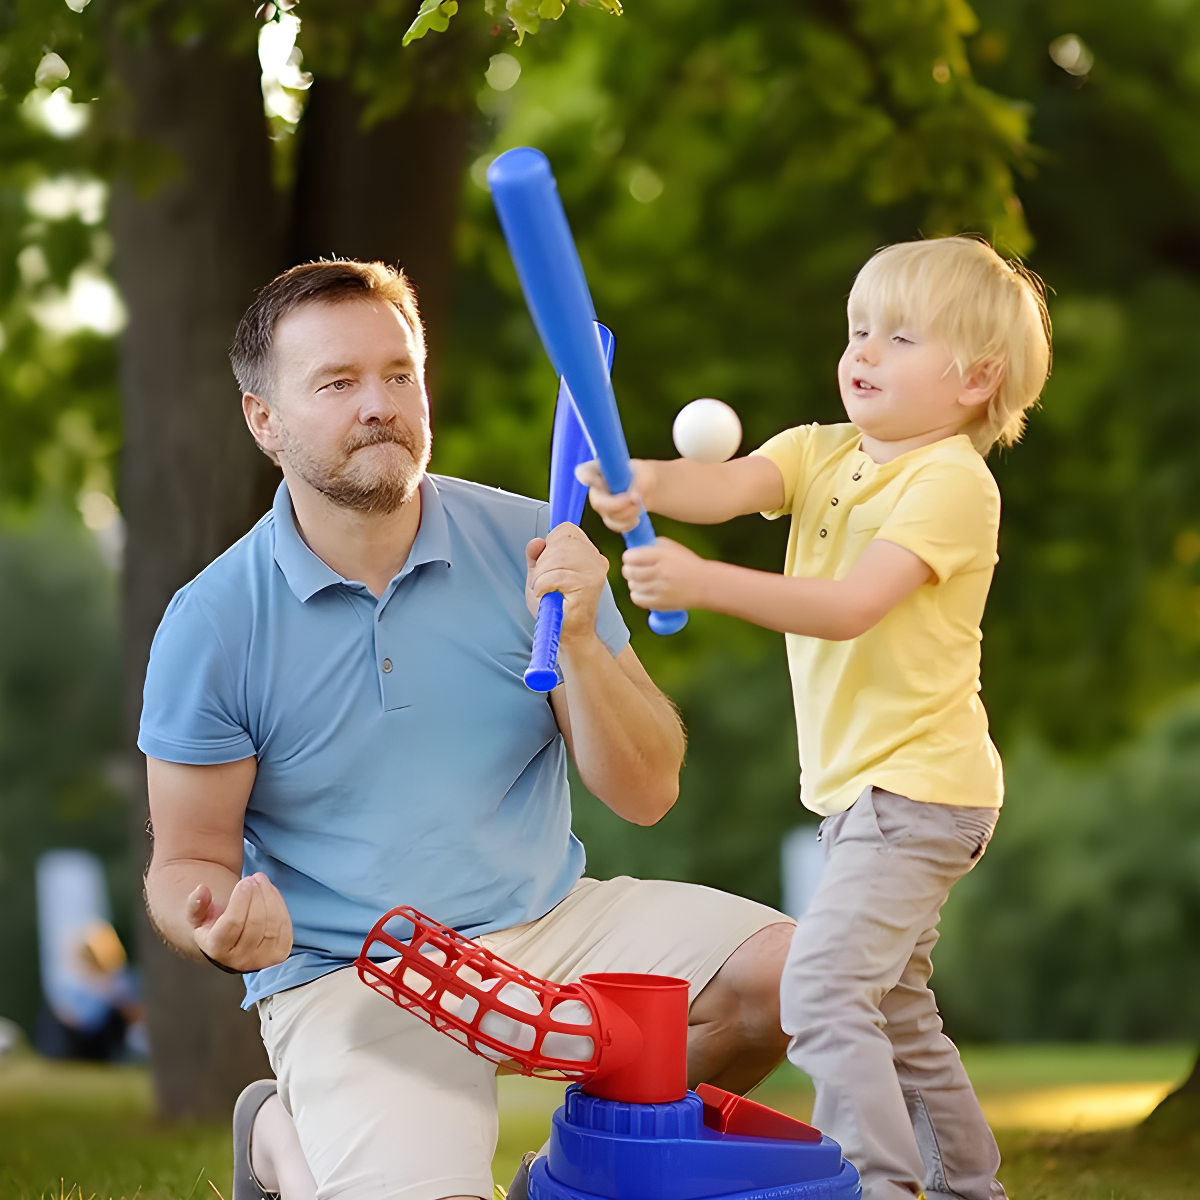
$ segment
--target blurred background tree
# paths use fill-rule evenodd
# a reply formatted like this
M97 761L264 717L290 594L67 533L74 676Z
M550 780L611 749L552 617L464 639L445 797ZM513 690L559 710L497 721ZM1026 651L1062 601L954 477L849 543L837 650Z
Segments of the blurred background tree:
M0 492L13 515L53 503L75 507L111 543L119 504L129 534L124 569L125 738L135 727L148 642L170 595L260 516L276 478L245 437L224 351L252 290L289 262L332 252L403 262L419 283L434 348L435 470L544 495L554 382L527 316L482 181L499 150L526 142L550 154L601 316L618 334L615 379L633 453L667 455L672 414L695 395L718 394L742 413L748 449L788 424L840 418L834 367L844 341L844 300L858 265L884 242L971 229L1028 258L1055 291L1056 370L1025 444L993 462L1006 502L1000 561L985 628L985 697L1010 768L1009 805L991 854L952 903L937 974L950 1021L972 1036L1164 1036L1195 1028L1195 886L1186 868L1187 746L1187 690L1200 674L1200 502L1195 485L1199 404L1190 351L1199 297L1200 18L1191 5L935 0L643 1L620 18L580 10L522 40L472 0L440 31L400 49L418 5L379 0L309 0L262 35L241 0L11 0L1 6L0 125ZM630 872L698 880L778 903L780 836L798 822L795 739L781 638L701 613L680 636L658 640L628 611L638 653L682 707L693 737L679 805L657 828L633 829L579 791L575 817L594 873ZM143 927L139 953L147 975L158 1092L167 1113L218 1111L256 1063L252 1023L236 1024L236 986L168 956ZM750 517L716 529L663 528L704 553L770 569L781 563L785 529ZM98 687L78 770L97 780L128 741L97 716L120 703ZM144 795L134 786L112 860L144 861ZM1178 963L1166 1004L1161 972L1129 968L1131 948L1155 920L1156 954ZM1109 886L1143 897L1116 937ZM1171 782L1128 791L1152 759ZM19 824L22 800L4 779L0 811ZM1116 999L1078 981L1127 980ZM618 546L587 517L586 527L616 562ZM1075 939L1054 972L1045 966L1062 936ZM1157 850L1180 864L1169 873L1149 867ZM1076 880L1069 901L1053 891L1059 877ZM102 788L86 811L111 812ZM1180 696L1181 715L1155 716Z

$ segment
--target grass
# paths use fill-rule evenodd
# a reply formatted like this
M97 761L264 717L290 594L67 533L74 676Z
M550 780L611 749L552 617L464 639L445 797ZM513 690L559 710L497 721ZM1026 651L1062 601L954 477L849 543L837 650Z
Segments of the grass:
M1200 1137L1161 1146L1129 1130L1114 1132L1074 1134L1038 1134L998 1131L997 1136L1004 1162L999 1176L1010 1196L1022 1200L1193 1200L1200 1195Z
M142 1069L47 1062L29 1054L0 1058L0 1200L212 1200L216 1194L230 1200L230 1145L227 1125L162 1126L153 1119L149 1079ZM997 1132L1005 1162L1000 1175L1011 1196L1031 1200L1190 1200L1200 1195L1200 1134L1163 1143L1126 1128L1087 1132L1004 1127ZM972 1048L963 1057L985 1104L1009 1103L1008 1113L1054 1114L1055 1097L1132 1095L1131 1088L1165 1087L1188 1071L1194 1051L1186 1046L1045 1045ZM517 1077L501 1079L501 1133L494 1166L496 1180L507 1185L523 1151L540 1146L547 1136L550 1114L561 1100L561 1086ZM812 1088L801 1074L785 1066L758 1090L757 1099L803 1117L811 1110Z
M5 1200L90 1200L135 1200L214 1200L213 1183L226 1200L230 1200L231 1152L228 1126L162 1126L151 1117L153 1105L148 1074L141 1068L48 1062L27 1053L0 1059L0 1196Z

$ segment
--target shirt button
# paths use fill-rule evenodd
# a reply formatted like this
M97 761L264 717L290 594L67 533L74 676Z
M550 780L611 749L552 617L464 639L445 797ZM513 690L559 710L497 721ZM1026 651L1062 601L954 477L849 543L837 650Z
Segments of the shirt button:
M852 476L852 481L857 481L861 479L861 475L857 473Z
M819 536L824 539L827 535L827 530L823 528L819 531Z
M382 661L381 668L384 674L391 673L393 666L392 662L390 658L386 658Z
M831 501L831 506L837 506L839 502L838 498L834 497Z

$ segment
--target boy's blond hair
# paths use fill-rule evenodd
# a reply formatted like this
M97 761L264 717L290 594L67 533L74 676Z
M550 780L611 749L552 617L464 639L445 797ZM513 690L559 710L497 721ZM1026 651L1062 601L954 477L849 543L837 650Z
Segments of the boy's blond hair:
M994 445L1011 446L1023 433L1026 411L1036 403L1049 372L1051 360L1051 328L1042 281L1018 262L1004 260L984 239L956 236L895 244L878 251L861 269L850 292L849 313L868 312L896 325L909 324L946 345L964 377L982 364L999 361L1002 365L1001 381L981 416L962 429L984 456Z

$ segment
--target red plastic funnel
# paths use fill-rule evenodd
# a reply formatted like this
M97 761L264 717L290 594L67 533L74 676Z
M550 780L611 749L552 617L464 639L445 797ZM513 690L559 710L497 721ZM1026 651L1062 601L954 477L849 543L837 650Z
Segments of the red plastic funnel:
M595 997L601 1013L601 1025L611 1033L611 1043L603 1047L596 1073L580 1087L595 1097L629 1103L666 1103L681 1100L687 1093L687 1042L688 984L686 980L656 975L625 973L601 973L582 976L580 983ZM632 1049L635 1039L613 1008L627 1016L635 1034L639 1034L641 1047Z

